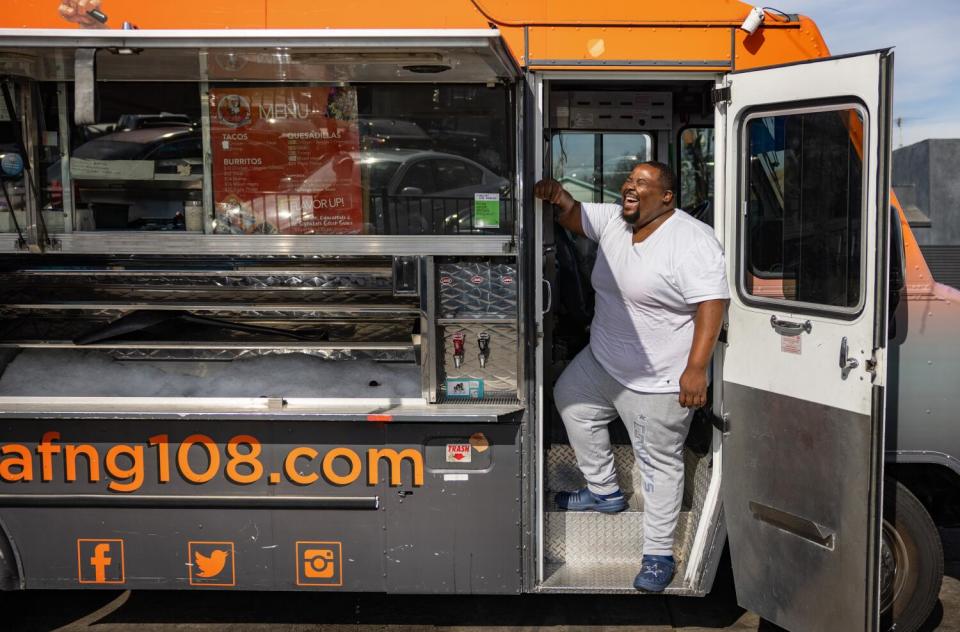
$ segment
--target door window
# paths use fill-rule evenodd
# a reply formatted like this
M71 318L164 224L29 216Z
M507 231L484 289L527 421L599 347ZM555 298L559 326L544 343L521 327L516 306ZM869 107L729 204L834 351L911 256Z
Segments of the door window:
M747 117L742 129L745 151L741 168L743 216L741 228L743 248L740 275L740 291L755 301L801 304L847 313L857 313L862 305L864 202L865 181L862 157L864 152L864 111L852 105L756 114Z
M677 153L677 164L680 176L678 205L695 216L705 214L713 198L714 180L714 129L710 127L687 127L680 132Z

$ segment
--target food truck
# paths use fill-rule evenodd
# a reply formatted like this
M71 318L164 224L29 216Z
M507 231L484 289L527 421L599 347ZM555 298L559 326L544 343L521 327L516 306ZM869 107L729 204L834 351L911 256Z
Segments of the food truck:
M813 20L732 1L690 0L628 8L617 2L535 4L485 0L338 5L290 0L146 4L125 0L79 3L24 0L6 9L0 31L0 185L0 584L5 589L68 588L298 590L455 594L630 593L641 555L643 506L627 434L612 429L618 474L631 506L617 515L558 512L552 494L584 484L551 399L553 381L589 338L595 247L555 226L551 207L533 199L532 183L552 176L581 201L617 202L621 182L638 161L660 160L676 170L680 208L713 226L726 254L732 300L715 354L710 407L697 413L685 450L686 480L674 551L680 566L668 593L697 597L710 591L725 545L729 547L739 604L790 630L914 630L937 602L943 554L934 523L955 496L960 451L949 404L956 392L958 292L934 282L890 188L891 50L832 57Z

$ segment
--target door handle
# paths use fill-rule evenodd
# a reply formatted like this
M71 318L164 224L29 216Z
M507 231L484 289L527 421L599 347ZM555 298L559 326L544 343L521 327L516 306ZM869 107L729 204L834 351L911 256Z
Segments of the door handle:
M542 314L546 314L551 311L552 307L552 284L546 279L542 279L542 282L546 289L546 299L547 297L546 306L542 310Z
M841 379L846 380L850 372L851 371L859 366L858 360L854 358L848 358L848 345L847 338L843 337L842 339L839 358L839 365L841 369Z
M771 326L777 333L783 336L796 336L805 332L809 334L812 330L812 323L808 320L801 323L777 319L776 315L771 315L770 322Z

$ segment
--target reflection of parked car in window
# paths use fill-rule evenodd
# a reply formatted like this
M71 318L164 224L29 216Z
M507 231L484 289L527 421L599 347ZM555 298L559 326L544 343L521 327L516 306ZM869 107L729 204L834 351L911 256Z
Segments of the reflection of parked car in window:
M288 174L277 193L264 192L264 199L239 200L237 205L218 210L214 225L215 232L237 234L282 232L296 234L308 231L292 208L299 207L304 196L335 192L341 187L352 185L355 167L359 165L367 222L363 232L370 234L449 234L508 230L512 224L512 204L509 181L470 159L452 154L411 149L383 149L332 155L303 180ZM500 203L500 225L479 226L474 216L475 196L479 193L495 194ZM273 199L286 194L297 201Z
M179 126L194 127L195 123L186 115L181 114L163 113L158 114L129 114L121 115L113 131L127 131L148 128L168 127Z
M116 122L106 122L80 126L75 129L75 138L77 142L84 143L114 132L129 131L138 129L181 126L195 129L199 125L188 116L183 114L164 113L155 114L122 114Z
M358 120L358 126L364 148L375 149L379 147L394 147L429 148L433 142L430 136L416 123L412 121L399 119L374 118Z
M511 192L509 180L498 175L474 161L457 155L438 152L397 149L365 152L352 158L360 161L363 181L368 182L369 215L375 232L386 234L405 234L479 232L483 229L474 222L474 196L478 193L498 194L502 205L506 205ZM309 177L298 187L298 191L315 191L327 189L335 182L335 166L332 161Z
M164 126L162 127L145 127L111 133L81 145L72 152L72 158L103 160L155 160L155 173L186 176L202 174L202 142L199 130L184 126ZM184 166L190 166L189 174L185 171Z
M77 208L90 208L96 229L183 229L183 203L187 200L201 200L203 166L201 133L186 123L155 127L147 126L106 134L79 146L70 154L74 164L72 171L77 193ZM47 169L48 180L54 188L62 181L61 164L58 160ZM83 161L110 161L114 169L97 168L94 173L85 168ZM129 161L153 161L152 166L139 164L136 168Z

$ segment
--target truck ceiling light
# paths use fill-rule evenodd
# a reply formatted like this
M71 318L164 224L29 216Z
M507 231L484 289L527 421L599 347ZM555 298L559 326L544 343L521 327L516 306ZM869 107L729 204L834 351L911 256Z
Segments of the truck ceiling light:
M353 51L293 50L289 52L290 61L304 63L314 62L327 63L379 63L403 65L418 64L445 64L449 63L442 54L431 52L385 52Z
M403 69L413 73L424 74L434 74L444 72L451 69L451 66L444 64L418 64L416 65L411 65L403 66Z

